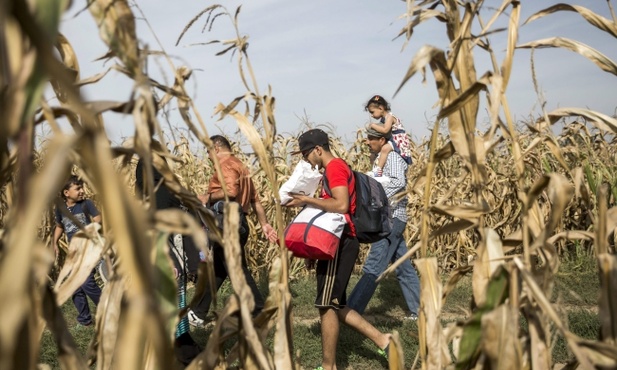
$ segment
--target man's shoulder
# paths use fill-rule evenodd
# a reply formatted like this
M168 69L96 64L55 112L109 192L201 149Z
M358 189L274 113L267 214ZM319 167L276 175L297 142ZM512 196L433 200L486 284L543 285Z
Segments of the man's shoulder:
M350 167L347 164L343 159L339 158L334 158L329 162L327 167L325 173L329 174L340 173L350 173L351 171Z
M240 159L233 155L231 155L225 159L220 163L222 168L231 169L233 168L238 169L243 169L248 167L240 160Z
M386 159L386 163L389 162L401 162L405 164L406 167L407 165L407 161L406 163L402 156L394 151L390 151Z

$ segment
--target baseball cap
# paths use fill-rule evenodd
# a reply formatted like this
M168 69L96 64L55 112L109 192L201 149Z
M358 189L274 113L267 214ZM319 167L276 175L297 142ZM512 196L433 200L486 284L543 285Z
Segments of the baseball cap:
M392 136L391 135L390 133L384 133L377 131L374 129L370 127L369 126L366 130L366 132L367 136L372 137L379 138L383 138L381 137L388 139Z
M320 129L312 129L305 132L298 138L299 150L291 153L293 155L300 154L300 153L311 149L317 146L321 146L329 144L329 139L327 133Z

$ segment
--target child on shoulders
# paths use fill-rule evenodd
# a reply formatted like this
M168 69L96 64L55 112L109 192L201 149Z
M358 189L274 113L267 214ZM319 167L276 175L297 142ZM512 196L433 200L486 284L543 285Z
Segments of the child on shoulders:
M407 163L411 165L411 148L409 139L400 120L390 112L390 105L381 95L375 95L366 103L365 110L369 112L372 118L379 121L379 123L371 123L369 127L381 133L390 134L391 138L388 145L384 145L381 151L379 159L375 173L375 177L382 176L383 170L389 153L393 150L402 156Z

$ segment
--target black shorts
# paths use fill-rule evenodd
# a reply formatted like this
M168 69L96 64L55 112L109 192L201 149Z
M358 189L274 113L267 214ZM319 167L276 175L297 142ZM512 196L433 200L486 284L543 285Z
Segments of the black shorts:
M353 271L359 251L359 243L356 237L351 237L343 235L336 254L333 260L319 260L316 267L317 283L317 296L315 302L316 308L330 308L339 309L346 306L346 291L351 274Z

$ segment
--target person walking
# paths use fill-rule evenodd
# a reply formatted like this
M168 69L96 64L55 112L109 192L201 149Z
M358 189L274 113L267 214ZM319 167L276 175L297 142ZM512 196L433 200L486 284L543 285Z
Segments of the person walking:
M188 279L188 274L192 271L196 272L199 255L192 238L187 235L171 234L168 241L169 255L173 264L178 286L178 309L183 310L187 304L187 298L186 291ZM186 211L181 202L165 184L163 180L163 175L153 166L151 167L154 187L154 194L149 194L146 187L147 179L143 159L139 158L135 170L135 194L143 200L150 202L151 207L155 207L156 210L173 209L180 209ZM176 327L174 343L174 351L177 360L185 366L189 365L199 354L202 350L189 333L189 318L185 316L180 319Z
M392 220L392 230L388 237L372 244L363 268L363 274L350 295L348 305L362 315L377 286L377 279L386 269L389 263L397 260L405 254L408 249L403 235L407 221L407 215L406 210L407 200L405 196L400 197L400 193L405 191L407 181L406 174L408 166L406 162L400 155L393 151L388 151L386 161L379 157L383 155L382 148L388 144L390 134L377 131L372 128L368 128L365 142L372 153L377 154L374 164L375 168L380 163L384 163L383 175L391 180L383 184L386 195L390 201ZM408 259L396 268L397 278L409 311L405 318L413 320L417 320L420 287L417 272Z
M207 152L212 162L216 156L220 164L221 174L215 172L212 176L206 193L198 197L206 207L217 213L223 212L225 195L221 183L221 179L224 181L228 199L239 204L241 211L239 235L241 251L242 269L246 280L254 296L255 304L253 315L256 316L264 307L264 300L250 271L246 261L245 248L250 231L246 216L251 207L256 214L265 238L272 243L277 243L278 236L276 230L268 223L265 211L257 193L248 168L232 153L231 143L223 136L215 135L210 138L214 147ZM188 313L189 321L193 326L203 326L212 300L212 294L208 288L205 293ZM216 243L212 243L212 253L216 288L218 290L228 276L223 247Z
M303 160L324 170L324 175L329 185L330 192L323 191L320 198L290 193L293 199L284 206L295 207L309 205L327 212L344 214L348 224L342 236L336 254L332 260L320 260L316 261L317 293L315 304L320 314L322 342L322 364L316 369L336 370L336 350L341 322L351 327L371 340L378 347L377 352L380 356L387 358L388 348L391 338L390 334L383 333L368 322L358 313L346 305L346 289L359 252L359 246L351 216L356 210L355 180L352 171L344 160L334 157L330 150L328 134L319 129L305 131L299 138L299 150L291 154L302 154ZM311 268L315 261L307 261L307 267Z
M92 201L85 198L85 193L83 187L83 181L76 176L71 176L63 187L61 195L64 201L61 207L67 212L73 215L75 219L83 226L87 225L93 222L101 223L101 215ZM94 324L87 299L89 296L95 305L98 305L102 292L95 280L95 270L93 269L85 281L72 295L72 300L78 312L77 322L85 327ZM80 226L75 223L61 211L57 206L54 213L56 225L52 239L52 246L55 252L57 258L59 253L58 242L64 232L69 243L76 232L80 230Z

